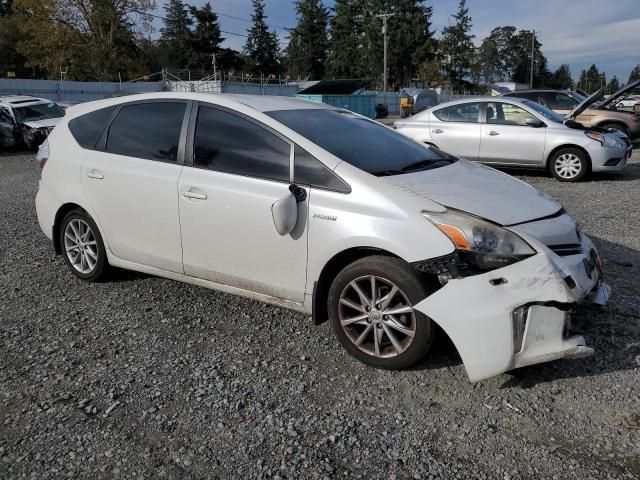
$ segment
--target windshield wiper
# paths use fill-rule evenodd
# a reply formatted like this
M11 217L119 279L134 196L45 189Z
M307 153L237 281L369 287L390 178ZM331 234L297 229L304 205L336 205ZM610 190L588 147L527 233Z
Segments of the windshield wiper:
M435 168L452 163L452 159L441 159L437 160L424 160L413 163L406 166L400 170L404 173L417 170L426 170Z

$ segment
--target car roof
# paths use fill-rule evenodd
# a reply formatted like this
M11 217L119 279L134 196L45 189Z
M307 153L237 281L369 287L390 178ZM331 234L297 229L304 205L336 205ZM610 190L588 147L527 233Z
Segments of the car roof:
M506 92L500 95L503 96L509 96L514 94L525 93L549 92L564 93L578 93L572 90L562 89L527 89L525 90L518 90Z
M11 95L9 96L0 96L0 103L9 105L13 107L29 105L37 104L42 103L53 103L53 101L42 98L30 96Z
M506 98L501 95L497 96L471 96L443 102L432 107L428 110L434 110L444 106L454 105L458 104L480 102L492 102L501 101L499 102L507 101L513 103L523 103L528 99L522 99L515 97L508 97Z
M90 102L72 106L67 109L68 114L75 116L101 108L132 102L163 99L191 100L215 103L224 106L248 107L259 112L266 112L284 110L316 109L329 110L340 110L337 107L317 102L290 97L266 95L227 94L188 92L156 92L118 97Z

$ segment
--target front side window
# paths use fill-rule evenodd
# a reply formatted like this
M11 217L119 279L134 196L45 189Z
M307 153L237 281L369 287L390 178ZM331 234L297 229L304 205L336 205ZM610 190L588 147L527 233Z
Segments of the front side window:
M182 124L187 103L173 102L148 102L138 104L124 105L110 124L105 151L111 153L126 156L168 162L176 162Z
M347 184L316 158L300 147L296 145L295 149L294 182L298 184L308 185L337 191L346 192L350 190Z
M108 122L117 107L113 106L93 111L75 118L69 121L69 128L73 136L80 146L86 149L93 149L105 128Z
M453 105L434 111L433 113L439 120L447 122L453 122L478 123L479 103L463 103L461 104Z
M270 116L282 124L298 133L334 156L366 172L379 176L395 175L445 166L457 160L442 152L430 149L376 122L368 120L344 110L322 109L295 109L265 112Z
M527 119L532 118L536 119L532 114L520 107L515 105L499 102L492 102L487 103L486 116L486 123L491 124L526 126Z
M194 144L194 165L200 167L223 172L271 179L288 182L290 178L290 163L291 145L279 136L251 121L242 117L219 109L201 106L198 111Z

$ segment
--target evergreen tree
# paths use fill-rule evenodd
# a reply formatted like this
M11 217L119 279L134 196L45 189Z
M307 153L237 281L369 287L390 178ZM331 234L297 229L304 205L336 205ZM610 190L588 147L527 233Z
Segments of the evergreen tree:
M364 39L364 32L362 26L363 4L362 0L336 0L333 10L334 14L330 20L329 61L328 69L331 76L339 78L359 78L367 75L368 69L363 61Z
M296 27L291 30L290 40L286 52L287 74L293 77L309 77L315 79L320 79L324 77L327 59L328 45L327 27L328 23L328 11L322 4L321 0L297 0L296 9L298 20Z
M613 75L611 79L608 83L606 87L606 92L604 93L611 94L612 94L616 92L616 91L620 89L620 85L616 75Z
M573 79L571 75L570 69L568 64L563 64L553 73L550 85L551 87L561 89L573 89L574 85Z
M529 30L520 30L518 33L512 36L509 51L511 80L517 83L529 83L531 72L531 56L532 32ZM551 75L547 67L547 60L541 49L542 45L536 37L534 44L534 73L533 84L534 88L539 88L548 84L551 80Z
M466 0L460 0L457 13L453 16L454 24L443 29L443 37L440 45L444 72L447 78L456 86L460 86L465 78L469 73L473 57L474 48L473 41L474 36L470 33L472 26L471 18L469 14L469 10L466 5Z
M516 28L512 26L495 27L486 38L482 42L478 50L478 56L477 61L480 66L480 74L486 83L505 81L509 79L513 62L513 55L511 49L513 42L513 38Z
M189 14L189 8L180 0L170 0L165 6L165 13L164 24L160 31L161 32L160 43L163 53L163 62L165 67L180 68L184 68L189 67L195 56L192 46L192 29L193 21Z
M266 21L266 16L264 12L264 0L252 0L253 7L254 11L251 17L253 25L248 32L248 37L244 47L244 53L249 57L247 65L249 72L253 74L275 75L280 72L278 37L276 33L269 31Z
M195 27L191 36L191 50L193 56L190 63L198 68L207 69L212 68L212 55L219 53L220 45L223 40L218 22L218 16L213 10L210 3L208 2L201 8L190 6L191 15L195 23Z
M588 70L583 70L581 74L579 83L578 87L590 94L595 92L606 84L603 74L601 74L595 64L592 64Z
M629 76L628 83L630 83L640 79L640 64L637 64L632 70Z

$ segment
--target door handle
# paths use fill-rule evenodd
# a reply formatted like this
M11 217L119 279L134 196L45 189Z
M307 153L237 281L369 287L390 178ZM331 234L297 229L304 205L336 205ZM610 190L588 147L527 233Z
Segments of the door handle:
M437 128L439 129L436 129L432 130L432 134L433 133L439 134L444 133L444 130Z
M104 176L100 171L96 170L88 170L86 174L87 177L89 178L101 180L104 179Z
M499 132L493 131L491 131L487 134L491 136L495 136L499 135Z
M186 191L181 195L186 198L201 200L205 200L209 197L204 193L200 193L191 191Z

